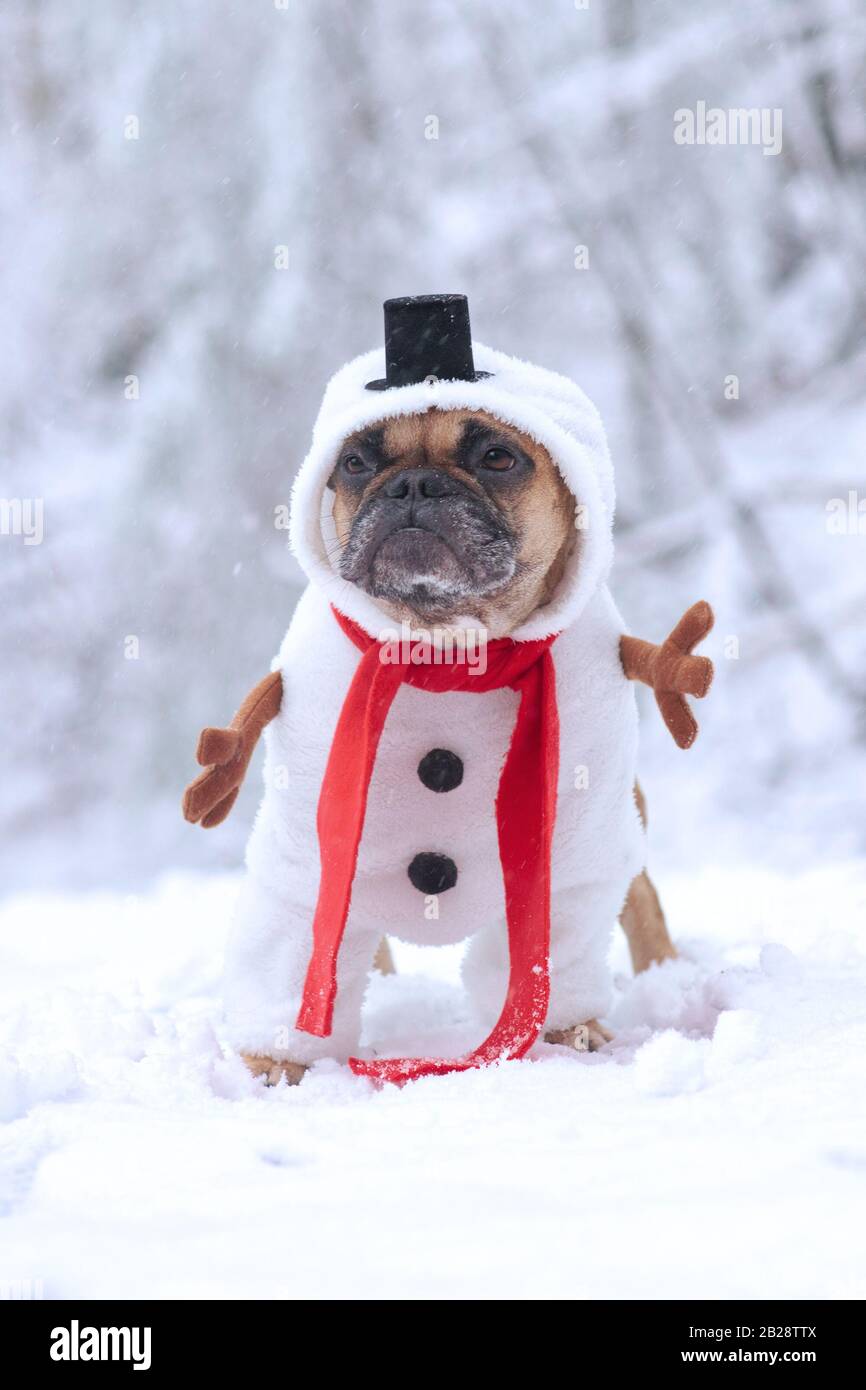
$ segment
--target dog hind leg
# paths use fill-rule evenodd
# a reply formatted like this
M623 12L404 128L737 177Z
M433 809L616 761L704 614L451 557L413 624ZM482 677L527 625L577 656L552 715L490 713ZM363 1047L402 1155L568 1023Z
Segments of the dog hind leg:
M628 941L634 972L639 973L649 968L651 964L676 958L677 953L669 935L664 915L657 892L647 873L643 871L632 882L620 918L620 922Z
M632 882L619 919L628 941L634 972L639 974L653 964L676 958L677 953L669 934L658 894L647 873L644 869ZM635 783L634 793L639 815L645 828L647 823L646 802L639 784Z

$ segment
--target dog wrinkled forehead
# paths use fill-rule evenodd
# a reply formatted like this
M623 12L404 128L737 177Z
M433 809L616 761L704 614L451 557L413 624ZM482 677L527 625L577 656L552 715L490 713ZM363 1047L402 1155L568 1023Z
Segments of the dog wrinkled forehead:
M355 430L344 439L338 454L343 458L353 448L361 449L382 467L399 462L409 466L433 463L447 467L466 459L473 448L493 438L499 438L527 451L533 457L547 456L547 451L518 427L481 410L443 409L435 406L423 411L379 420Z
M441 410L478 410L496 417L505 426L511 425L545 446L575 491L585 476L592 478L611 525L614 508L613 471L601 418L595 406L576 384L560 374L473 343L475 361L484 374L475 382L432 380L381 393L366 390L366 378L383 368L383 350L374 350L341 367L328 384L314 428L313 442L333 451L333 458L344 440L360 429L437 407Z

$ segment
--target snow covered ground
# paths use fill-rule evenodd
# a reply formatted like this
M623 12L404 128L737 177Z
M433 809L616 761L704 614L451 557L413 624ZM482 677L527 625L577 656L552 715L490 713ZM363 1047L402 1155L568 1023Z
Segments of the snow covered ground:
M0 1281L42 1280L45 1296L320 1298L865 1297L863 1234L866 1211L866 938L866 867L840 863L788 879L749 868L664 880L662 893L683 958L634 980L621 938L616 942L616 1042L602 1054L580 1056L541 1045L526 1062L379 1091L334 1064L319 1064L298 1089L261 1090L220 1044L218 964L237 880L176 876L143 897L34 895L7 900L0 913L2 1056L0 1071ZM457 982L459 952L397 949L399 976L374 981L368 1001L368 1042L382 1050L451 1051L478 1041Z

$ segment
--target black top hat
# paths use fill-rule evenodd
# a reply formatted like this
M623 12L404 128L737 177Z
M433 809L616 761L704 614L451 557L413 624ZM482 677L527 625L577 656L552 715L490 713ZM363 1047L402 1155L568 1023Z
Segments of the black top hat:
M447 380L475 381L491 375L474 369L467 297L459 294L440 294L388 299L384 304L386 367L386 378L368 382L365 389L385 390L422 382L431 377Z

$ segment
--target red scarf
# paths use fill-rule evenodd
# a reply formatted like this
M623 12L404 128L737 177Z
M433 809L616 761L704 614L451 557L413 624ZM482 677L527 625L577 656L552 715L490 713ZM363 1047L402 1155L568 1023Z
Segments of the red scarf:
M337 621L362 654L339 717L321 789L316 818L322 875L313 926L313 948L296 1027L319 1037L330 1035L335 995L337 958L347 919L370 782L379 740L392 703L402 682L427 691L462 691L481 694L508 686L520 692L520 704L496 799L499 850L504 882L510 962L509 986L500 1018L485 1042L461 1059L349 1059L352 1071L379 1080L402 1082L419 1076L465 1070L523 1056L536 1040L545 1020L549 998L550 867L558 771L559 731L551 637L537 641L491 640L486 644L487 670L482 674L464 662L434 665L385 661L381 644L334 608Z

